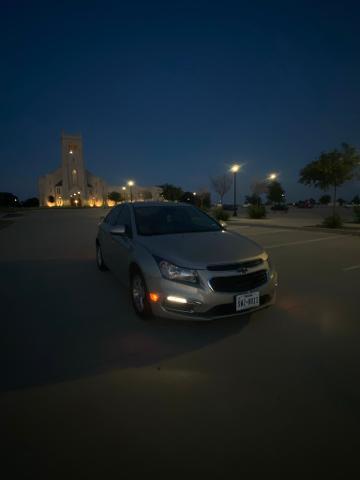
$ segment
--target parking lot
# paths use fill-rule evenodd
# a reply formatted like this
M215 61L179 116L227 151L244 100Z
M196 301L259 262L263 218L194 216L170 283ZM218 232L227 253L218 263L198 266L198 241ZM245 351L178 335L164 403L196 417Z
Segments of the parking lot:
M0 412L1 432L7 443L3 450L18 478L73 478L110 478L113 471L120 477L152 472L171 478L207 474L229 479L230 472L247 473L245 478L284 473L289 478L325 478L346 478L346 474L358 470L360 382L360 317L359 313L360 275L360 238L331 231L311 231L240 225L229 226L262 244L272 257L279 274L278 300L275 306L252 315L211 322L177 322L155 319L145 323L134 315L126 292L110 272L100 273L95 266L94 241L101 210L34 210L13 219L14 223L0 230L0 297L1 305L0 370Z

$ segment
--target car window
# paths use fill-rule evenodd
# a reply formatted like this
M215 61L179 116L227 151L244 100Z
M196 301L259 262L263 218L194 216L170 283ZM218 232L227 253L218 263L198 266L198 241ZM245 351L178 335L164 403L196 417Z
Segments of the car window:
M121 205L113 208L109 213L105 219L105 223L110 224L108 225L114 226L119 224L118 221L117 222L120 213L123 208L123 205Z
M124 205L122 209L119 212L119 213L116 218L116 225L125 225L126 229L126 233L130 235L132 234L131 217L130 209L128 205Z

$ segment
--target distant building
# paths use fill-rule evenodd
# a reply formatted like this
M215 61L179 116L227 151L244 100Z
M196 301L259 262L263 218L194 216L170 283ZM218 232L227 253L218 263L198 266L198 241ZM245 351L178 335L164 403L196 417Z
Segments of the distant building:
M99 207L108 205L113 206L114 202L108 199L108 193L115 191L120 193L124 200L130 200L131 196L135 200L161 200L161 189L158 187L142 187L135 185L130 188L128 185L120 186L108 186L106 182L101 178L94 175L85 168L83 157L82 137L79 135L68 135L62 134L61 139L61 166L56 170L39 178L39 194L40 206L56 207L69 206L78 207L82 206Z

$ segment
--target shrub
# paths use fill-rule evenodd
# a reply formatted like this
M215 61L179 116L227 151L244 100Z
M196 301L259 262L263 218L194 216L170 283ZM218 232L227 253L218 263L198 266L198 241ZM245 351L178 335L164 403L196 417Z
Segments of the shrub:
M230 213L229 212L224 210L222 206L218 206L213 209L211 213L217 220L227 221L230 217Z
M265 218L266 216L266 209L264 205L250 205L247 210L249 218L256 219Z
M115 202L116 203L120 202L122 199L122 195L121 193L116 191L111 191L113 192L108 193L108 199Z
M323 223L324 226L328 228L340 228L342 225L342 220L340 216L336 214L328 217L324 218Z
M360 206L356 206L353 208L354 218L355 223L360 223Z

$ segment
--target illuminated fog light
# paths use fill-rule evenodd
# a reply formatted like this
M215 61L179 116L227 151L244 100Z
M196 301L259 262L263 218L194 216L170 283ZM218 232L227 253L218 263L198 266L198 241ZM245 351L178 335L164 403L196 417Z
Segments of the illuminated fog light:
M187 300L185 298L173 296L167 296L167 301L175 303L186 304L187 302Z

